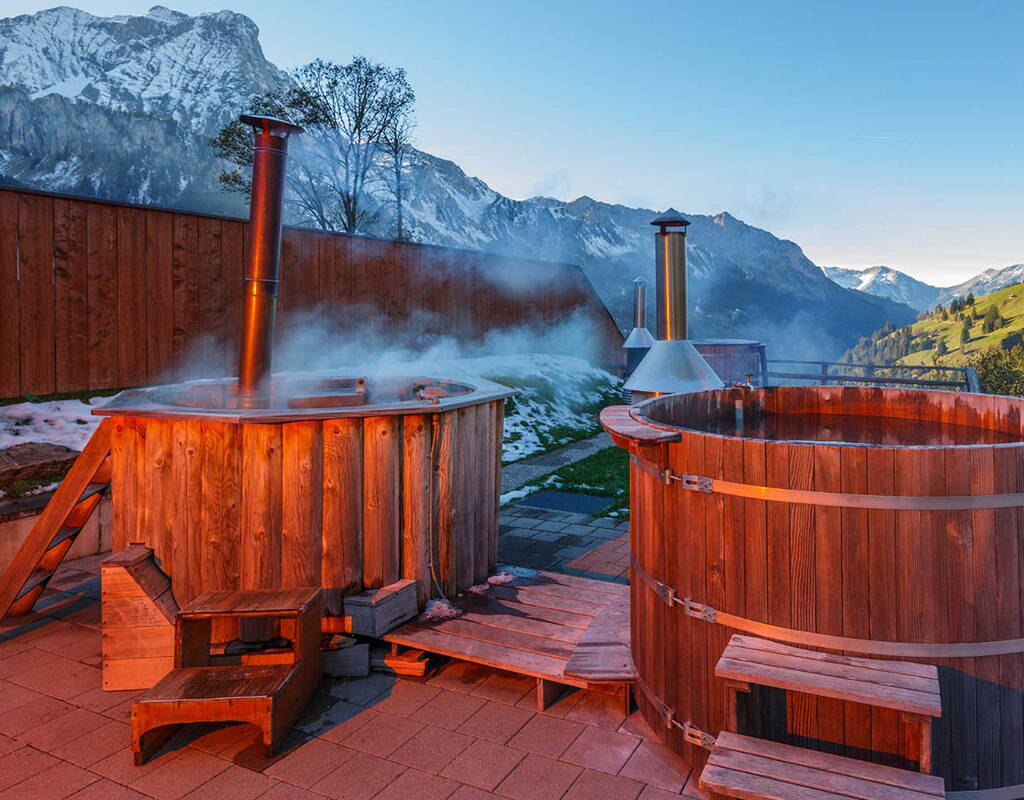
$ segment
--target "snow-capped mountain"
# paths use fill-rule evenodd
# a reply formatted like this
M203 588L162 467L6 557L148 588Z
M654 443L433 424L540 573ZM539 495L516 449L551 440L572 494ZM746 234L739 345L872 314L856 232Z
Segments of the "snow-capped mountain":
M826 275L841 286L903 303L918 311L923 311L935 306L943 289L925 283L897 270L884 266L875 266L864 269L851 269L835 267L821 267Z
M263 56L256 25L246 16L228 11L190 16L157 6L143 16L102 18L66 7L0 20L0 183L206 212L245 215L242 199L222 192L216 180L219 168L206 138L247 106L251 97L281 84L287 77ZM837 286L797 246L724 213L714 216L693 214L689 232L692 335L748 337L768 340L776 356L831 357L890 320L900 326L914 317L908 306ZM622 326L628 323L630 285L636 275L653 278L653 230L648 223L657 212L601 202L585 196L568 202L544 197L516 200L505 197L446 159L419 152L409 173L405 224L418 241L579 263ZM392 214L382 190L380 215L368 235L391 236Z
M985 269L974 277L951 287L936 287L920 281L904 273L885 266L877 266L864 269L852 269L833 267L821 267L825 274L832 280L841 286L905 304L918 311L929 310L939 304L946 304L955 297L964 297L970 292L977 296L987 294L1017 283L1024 282L1024 264L1015 264L1006 267Z
M988 294L1011 285L1024 282L1024 262L1001 268L990 268L984 270L974 277L960 284L943 289L938 301L944 304L954 297L964 297L969 291L976 296Z

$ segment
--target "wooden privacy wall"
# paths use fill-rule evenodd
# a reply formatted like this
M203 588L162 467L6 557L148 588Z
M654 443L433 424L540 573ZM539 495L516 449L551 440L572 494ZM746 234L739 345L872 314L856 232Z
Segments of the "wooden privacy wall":
M0 192L0 398L132 386L233 373L240 318L247 223L239 220L3 188ZM321 331L372 319L384 343L415 333L452 335L466 341L495 329L559 323L578 310L592 321L604 364L619 364L622 340L617 327L579 267L447 248L288 228L283 239L278 331L297 319ZM183 360L196 354L201 349L203 370L183 375Z

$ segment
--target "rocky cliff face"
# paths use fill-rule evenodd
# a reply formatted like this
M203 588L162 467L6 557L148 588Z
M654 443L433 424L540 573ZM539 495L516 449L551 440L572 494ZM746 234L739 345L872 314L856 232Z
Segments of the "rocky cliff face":
M143 16L103 18L65 7L0 21L0 183L208 212L244 215L242 199L222 193L216 181L218 167L206 141L226 120L245 109L252 95L280 85L288 78L262 55L256 25L243 15L228 11L190 16L157 6ZM902 325L914 316L907 306L840 287L815 266L796 245L723 213L716 216L693 214L689 230L692 334L698 336L763 338L778 356L831 357L889 320ZM638 275L653 277L653 211L605 203L584 196L568 202L544 197L516 200L503 196L450 161L420 152L410 167L406 224L417 240L580 264L622 326L628 324L630 283ZM391 236L393 216L386 191L376 194L381 213L368 235Z

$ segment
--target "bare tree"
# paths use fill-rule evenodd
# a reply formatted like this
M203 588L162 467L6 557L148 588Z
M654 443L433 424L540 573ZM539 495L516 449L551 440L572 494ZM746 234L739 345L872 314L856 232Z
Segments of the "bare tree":
M409 112L393 117L386 128L382 140L383 149L389 159L386 168L391 172L388 187L395 204L395 236L397 240L407 240L409 236L404 227L405 169L410 166L410 159L416 152L412 144L412 132L415 125Z
M309 222L325 230L340 230L353 234L375 218L375 210L368 189L378 175L386 156L383 140L394 119L410 117L415 97L402 69L385 67L358 56L348 66L318 59L292 72L293 86L253 98L251 111L288 118L306 128L306 135L297 139L290 157L288 186L291 202ZM210 142L216 155L231 165L219 177L226 190L249 194L248 168L251 163L251 134L243 124L233 120Z

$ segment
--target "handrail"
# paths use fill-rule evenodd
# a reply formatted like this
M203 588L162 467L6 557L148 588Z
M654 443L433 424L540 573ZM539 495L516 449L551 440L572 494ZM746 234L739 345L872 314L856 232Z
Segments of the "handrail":
M876 370L887 369L895 369L911 371L933 371L938 370L954 372L973 372L972 368L968 367L949 365L938 365L934 366L893 364L889 365L855 363L828 361L802 360L792 359L770 359L768 363L787 364L805 364L819 366L833 366Z
M780 380L797 380L826 385L870 384L958 390L973 393L982 393L980 381L975 370L966 366L886 365L788 359L771 359L766 362L768 369L763 377L767 385ZM783 365L807 366L814 368L805 372L785 370L772 371L773 366L777 368ZM935 373L936 378L910 377L908 375ZM861 370L866 374L854 374L848 370ZM889 372L881 376L879 372ZM943 380L942 372L947 376Z

